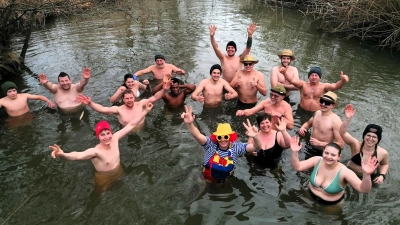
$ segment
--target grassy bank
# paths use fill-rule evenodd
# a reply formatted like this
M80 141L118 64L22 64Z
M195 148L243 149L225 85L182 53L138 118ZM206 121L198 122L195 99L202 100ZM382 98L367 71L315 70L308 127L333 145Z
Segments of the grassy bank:
M316 0L283 0L279 1L273 0L261 0L266 3L275 5L281 4L287 7L298 9L304 14L313 16L319 23L319 28L331 33L342 33L346 34L348 38L356 37L362 40L374 40L379 46L393 48L400 51L400 0Z

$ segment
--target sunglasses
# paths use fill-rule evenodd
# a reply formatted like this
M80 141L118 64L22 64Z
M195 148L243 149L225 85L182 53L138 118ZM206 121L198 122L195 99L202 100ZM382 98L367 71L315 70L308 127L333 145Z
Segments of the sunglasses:
M321 98L319 102L321 103L319 104L324 104L325 106L329 106L335 103L327 100L325 100Z
M273 98L277 98L281 95L278 95L270 93L270 97Z
M219 135L217 136L216 137L216 138L218 141L229 140L229 136L227 135L222 135L224 136Z
M244 63L244 66L252 66L254 64L252 63Z

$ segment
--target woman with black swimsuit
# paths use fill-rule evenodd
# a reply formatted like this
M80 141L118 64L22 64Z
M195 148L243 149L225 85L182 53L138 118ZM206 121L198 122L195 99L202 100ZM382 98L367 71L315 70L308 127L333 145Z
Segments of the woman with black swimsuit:
M286 129L286 122L284 117L279 120L279 125L275 125L278 131L272 129L271 116L270 114L262 113L256 118L259 129L259 136L261 143L262 149L257 151L253 152L254 159L257 164L264 166L272 165L276 164L279 160L283 150L290 147L290 142L291 138ZM252 144L253 142L252 138L249 137L248 144Z
M373 124L369 124L365 129L363 133L363 141L361 142L356 139L350 135L347 131L350 120L354 116L356 111L351 104L348 104L345 109L345 113L346 119L343 121L339 131L340 134L345 143L351 147L351 151L352 157L347 166L355 172L359 177L362 175L361 162L366 161L370 156L374 156L377 158L379 165L378 169L379 171L375 176L373 182L378 184L383 183L389 168L388 152L384 149L378 146L379 143L382 137L382 129L379 125Z

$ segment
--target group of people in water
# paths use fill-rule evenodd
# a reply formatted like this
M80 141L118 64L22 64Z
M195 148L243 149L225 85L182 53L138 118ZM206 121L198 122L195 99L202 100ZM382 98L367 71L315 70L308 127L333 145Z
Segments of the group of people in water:
M96 103L88 96L82 94L89 81L91 72L87 67L83 69L81 80L74 85L68 74L61 72L58 77L58 84L51 83L45 74L39 74L39 82L53 94L55 104L44 96L18 93L18 87L8 80L0 87L6 96L0 99L0 107L4 107L10 117L17 117L29 113L28 100L42 100L52 108L56 106L62 113L74 113L87 106L100 113L116 116L123 128L113 134L108 121L101 121L95 125L95 133L100 142L97 146L80 152L65 152L56 144L49 146L52 150L51 154L52 158L63 158L67 160L91 160L99 177L103 177L104 173L120 173L120 158L118 141L132 131L140 129L144 124L146 114L150 112L155 102L163 98L166 108L175 109L184 106L185 110L181 116L191 135L204 149L202 176L209 183L226 183L232 176L239 157L248 154L253 156L257 164L266 166L276 164L279 160L283 150L290 148L292 152L291 163L293 168L298 171L304 171L313 168L308 187L312 196L320 202L326 204L335 204L343 200L345 186L349 184L356 190L366 194L372 189L372 183L383 184L389 168L388 151L378 146L382 136L382 128L375 124L368 124L363 133L361 142L347 132L348 126L356 111L350 103L345 109L345 117L343 121L333 111L337 104L337 95L333 92L349 82L349 77L340 71L338 83L321 83L322 71L321 67L312 67L308 72L308 81L300 80L297 68L290 64L296 59L291 50L287 49L278 54L281 63L271 70L269 98L258 102L258 93L264 96L268 93L265 76L253 68L259 61L249 54L252 46L252 37L257 28L256 24L252 22L247 29L248 36L246 46L242 54L238 55L236 43L232 41L227 43L225 52L219 48L215 38L217 27L213 25L209 27L211 44L221 63L212 65L210 69L210 77L200 81L198 85L186 84L180 79L173 77L173 73L183 75L187 74L184 70L166 62L165 56L159 53L155 55L155 64L133 74L125 74L123 83L110 98L110 103L122 101L120 105L106 107ZM252 125L248 119L243 125L249 138L246 143L238 141L238 136L229 123L219 123L215 132L208 136L203 135L195 125L195 117L191 107L184 105L187 95L194 101L202 102L204 108L219 108L224 100L236 99L237 108L236 116L250 116L256 114L257 126ZM288 100L292 91L300 91L300 99L299 108L315 114L299 128L298 134L302 136L312 128L310 140L305 145L306 160L299 161L299 152L303 146L297 136L291 137L287 131L294 128L293 112ZM347 166L340 162L342 150L346 144L350 146L352 158ZM151 88L148 80L139 81L139 77L151 72L158 84ZM153 96L138 100L139 95L149 90Z

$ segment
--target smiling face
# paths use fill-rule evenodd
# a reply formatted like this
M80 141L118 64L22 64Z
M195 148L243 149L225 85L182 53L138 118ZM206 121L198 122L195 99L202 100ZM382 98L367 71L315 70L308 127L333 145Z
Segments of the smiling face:
M134 79L132 78L128 78L127 80L126 78L125 84L128 89L132 89L134 84Z
M284 97L284 96L281 95L271 91L270 94L271 103L274 105L282 101Z
M72 82L69 77L70 76L62 76L64 77L59 77L58 80L58 82L60 86L63 90L69 90L71 86Z
M100 141L100 143L106 145L110 145L111 143L112 136L112 132L110 130L106 129L105 129L100 132L98 137Z
M318 84L320 80L320 78L318 74L317 73L313 73L309 76L309 80L311 84Z
M374 133L372 132L368 132L364 137L364 144L365 144L370 147L374 147L378 142L378 136Z
M341 157L340 150L332 146L328 146L330 145L326 146L323 152L323 154L322 156L326 164L331 165L337 163L338 163Z
M327 100L323 98L320 98L319 102L320 106L320 110L323 112L325 112L331 110L335 107L335 103L331 101Z
M129 108L132 108L134 105L135 100L135 96L131 93L123 93L123 95L121 96L125 106Z
M244 70L248 72L251 72L252 71L254 66L254 62L243 62Z
M290 65L291 61L291 57L289 56L282 56L281 59L281 65L284 67L286 67Z
M211 79L212 77L213 81L217 81L221 78L220 77L221 74L219 69L214 69L211 74Z
M227 51L227 55L231 57L235 55L236 51L235 47L231 46L227 46L226 51Z
M159 58L155 60L156 66L159 68L163 68L165 64L165 60L160 58Z
M271 125L272 125L269 119L266 119L260 122L262 123L259 124L259 128L261 132L267 133L271 131Z

